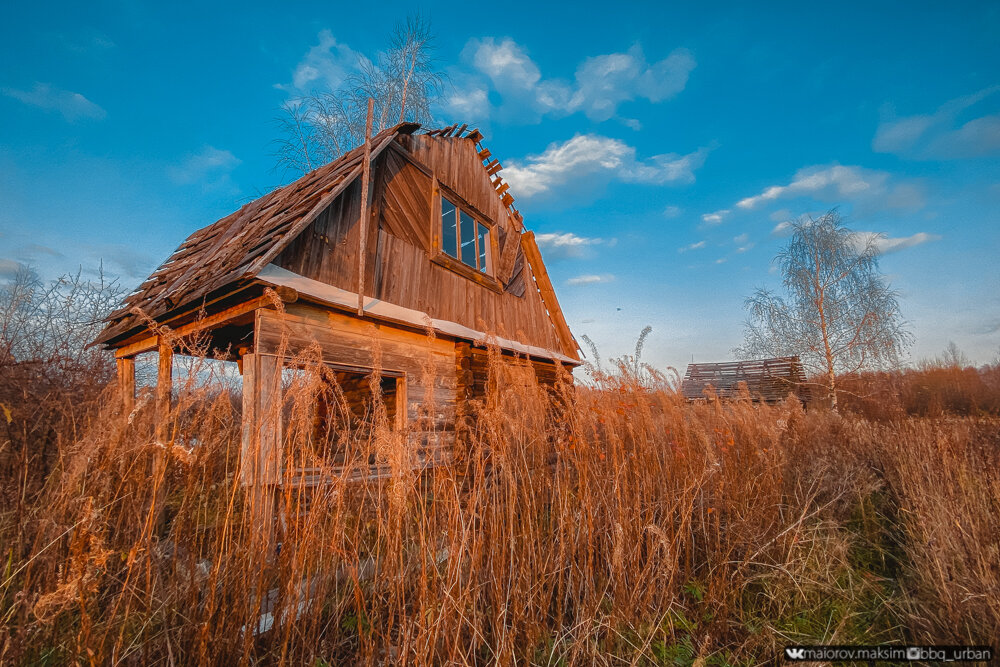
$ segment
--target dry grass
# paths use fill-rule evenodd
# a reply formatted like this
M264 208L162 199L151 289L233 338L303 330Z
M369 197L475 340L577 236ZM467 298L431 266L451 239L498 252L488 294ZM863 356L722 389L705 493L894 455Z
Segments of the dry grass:
M672 389L637 377L624 365L587 387L523 385L494 357L489 396L477 407L471 439L451 464L416 473L411 454L377 409L370 429L356 433L355 462L366 466L370 456L394 470L392 477L350 483L341 478L314 492L287 487L276 495L278 550L238 477L239 403L227 381L195 368L176 396L173 445L167 451L153 443L150 401L143 395L128 421L110 392L72 421L76 435L61 439L43 481L28 486L30 458L6 460L3 497L23 496L16 511L5 505L0 526L4 562L0 588L0 662L18 664L234 664L680 664L769 664L785 642L995 642L1000 635L1000 424L992 417L874 420L802 409L796 401L770 407L741 402L688 405ZM288 390L288 460L308 460L311 447L304 409L317 391L318 366L304 358L306 370ZM154 459L167 458L159 477Z

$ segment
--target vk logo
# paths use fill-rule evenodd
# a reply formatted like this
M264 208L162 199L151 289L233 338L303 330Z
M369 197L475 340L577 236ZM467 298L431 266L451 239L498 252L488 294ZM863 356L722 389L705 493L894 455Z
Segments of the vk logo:
M805 660L805 648L796 648L786 647L785 650L786 657L791 660Z

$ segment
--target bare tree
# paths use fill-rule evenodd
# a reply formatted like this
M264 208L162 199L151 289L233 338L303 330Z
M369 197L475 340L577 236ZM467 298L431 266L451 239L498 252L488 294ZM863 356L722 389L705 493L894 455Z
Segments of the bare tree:
M857 234L844 227L836 209L816 219L806 216L793 223L791 240L775 259L782 274L787 298L760 287L745 303L748 314L744 345L733 352L743 359L766 357L799 355L807 369L824 377L833 408L837 409L836 374L898 366L901 356L912 341L900 314L897 293L890 288L878 267L880 236Z
M101 271L95 279L84 278L81 271L45 283L29 267L22 267L6 284L0 284L0 506L21 512L32 495L41 488L67 441L78 436L87 416L93 414L103 387L114 378L115 360L109 353L88 345L101 330L103 318L117 305L124 293L115 281L108 281Z
M355 73L348 77L338 90L320 92L289 101L282 108L283 113L279 120L283 137L277 141L276 155L279 167L305 173L331 161L364 141L368 98L375 100L375 132L380 131L394 124L407 120L422 123L433 122L432 106L441 97L447 76L437 68L433 57L434 47L430 25L421 17L412 17L396 25L389 41L389 47L372 59L362 57Z

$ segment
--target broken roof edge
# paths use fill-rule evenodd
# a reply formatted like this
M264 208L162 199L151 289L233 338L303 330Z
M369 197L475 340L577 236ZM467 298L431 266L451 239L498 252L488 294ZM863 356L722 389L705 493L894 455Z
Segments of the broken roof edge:
M425 330L429 325L435 332L451 337L486 344L494 344L503 349L532 357L558 361L569 366L580 366L582 362L556 351L515 341L476 330L451 321L432 318L425 312L407 308L366 296L364 302L364 312L366 316ZM345 310L357 312L358 294L301 275L269 263L256 276L257 280L273 286L282 286L294 289L302 296Z

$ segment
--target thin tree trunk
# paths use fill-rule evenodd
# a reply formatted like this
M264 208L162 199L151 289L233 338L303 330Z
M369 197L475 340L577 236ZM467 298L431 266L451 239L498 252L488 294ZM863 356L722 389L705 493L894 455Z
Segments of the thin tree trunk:
M414 51L411 57L411 65L404 80L401 102L400 116L398 122L401 123L404 121L408 87L409 82L412 75L415 64L416 51Z
M827 379L831 400L831 407L837 413L838 407L836 391L836 384L833 353L830 345L823 301L821 298L818 304L818 308L826 362L828 379Z

